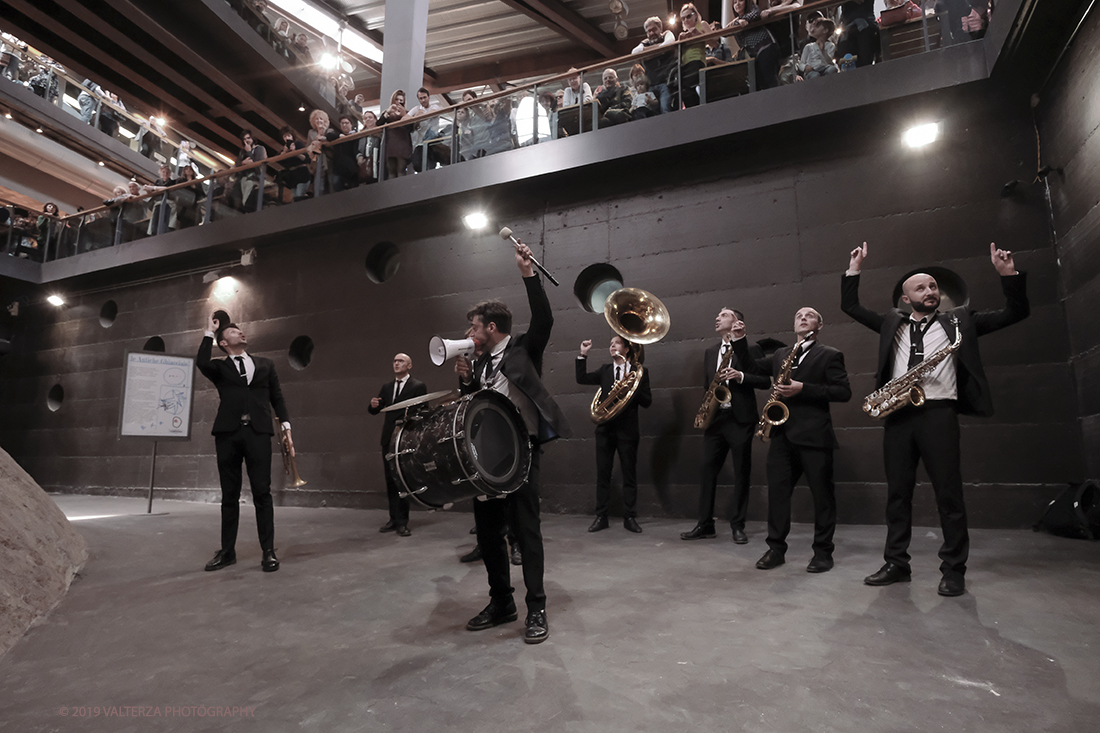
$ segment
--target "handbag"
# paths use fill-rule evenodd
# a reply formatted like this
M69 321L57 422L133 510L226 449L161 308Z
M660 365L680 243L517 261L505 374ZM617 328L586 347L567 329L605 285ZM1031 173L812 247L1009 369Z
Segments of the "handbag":
M921 18L923 13L920 7L912 0L907 0L902 4L885 10L879 15L878 22L881 27L888 27Z

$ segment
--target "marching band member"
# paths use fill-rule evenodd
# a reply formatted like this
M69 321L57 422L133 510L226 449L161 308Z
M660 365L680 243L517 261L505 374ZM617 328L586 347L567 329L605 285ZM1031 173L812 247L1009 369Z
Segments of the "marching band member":
M397 421L404 418L406 411L401 410L386 412L381 437L385 481L387 492L389 512L389 520L380 528L380 532L396 532L398 536L408 537L411 533L408 527L409 509L409 498L402 498L389 466L384 457L392 437ZM407 354L399 353L393 357L394 380L383 385L377 397L372 398L367 411L372 415L378 414L382 409L402 401L426 395L427 387L423 382L411 377L412 359Z
M470 338L479 343L482 354L474 364L461 355L456 359L455 370L459 377L461 391L466 394L482 389L491 389L505 395L516 405L524 419L532 446L531 464L527 482L517 490L501 498L473 502L478 539L488 577L491 600L484 610L467 623L467 629L474 631L491 628L518 618L509 577L509 561L504 529L510 525L519 543L526 594L525 642L533 644L544 642L549 635L543 579L544 558L539 509L539 470L541 445L558 437L569 437L570 429L561 411L541 381L543 355L549 341L553 320L550 304L539 277L535 274L531 250L518 242L515 257L526 288L531 312L531 323L528 331L515 337L511 336L512 314L501 301L485 301L474 306L468 313Z
M633 533L643 532L636 520L637 480L637 456L640 437L638 417L638 407L647 408L652 404L649 369L644 369L638 386L629 403L615 416L595 428L597 480L596 485L596 518L587 530L595 532L608 528L608 505L614 458L618 452L623 478L624 528ZM613 362L601 366L595 371L587 372L587 356L592 346L592 340L584 340L580 346L580 354L576 360L576 382L583 385L600 385L604 399L610 394L614 385L626 377L635 369L636 346L619 335L613 335L608 349Z
M951 344L961 328L962 340L958 349L920 381L926 397L922 406L907 406L886 416L883 444L888 491L886 512L887 532L883 567L863 581L874 586L911 581L909 548L912 526L912 501L918 461L922 461L933 486L942 529L940 596L957 596L964 593L969 540L960 469L959 414L988 417L993 414L992 402L979 351L977 338L1021 321L1029 315L1025 273L1017 273L1011 253L990 245L991 262L1000 276L1006 305L1002 310L978 312L959 307L944 314L939 313L940 293L936 279L925 273L914 274L902 284L902 300L913 307L910 315L896 308L878 315L860 304L858 292L861 266L867 255L867 242L851 251L849 267L842 280L842 311L880 335L875 388L880 388Z

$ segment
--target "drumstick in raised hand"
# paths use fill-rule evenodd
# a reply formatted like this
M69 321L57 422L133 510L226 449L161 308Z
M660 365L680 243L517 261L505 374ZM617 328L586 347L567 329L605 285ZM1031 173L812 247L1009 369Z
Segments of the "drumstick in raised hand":
M548 280L556 286L560 285L559 283L549 271L532 255L530 258L531 262L546 276ZM500 230L500 237L505 240L509 240L517 247L521 244L519 240L512 236L513 232L510 228L505 227Z

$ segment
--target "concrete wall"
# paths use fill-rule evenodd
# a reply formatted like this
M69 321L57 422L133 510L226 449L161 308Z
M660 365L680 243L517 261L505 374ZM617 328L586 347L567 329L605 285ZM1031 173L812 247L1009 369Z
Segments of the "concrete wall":
M1064 305L1070 342L1070 357L1076 384L1076 397L1082 432L1087 476L1092 479L1100 478L1100 323L1095 316L1100 306L1100 204L1100 134L1100 81L1094 72L1100 57L1100 14L1092 12L1056 72L1038 110L1038 121L1042 145L1042 163L1060 169L1048 177L1057 240L1056 249L1061 273L1059 294Z
M669 338L647 349L655 403L642 417L640 510L643 515L694 516L701 436L690 426L701 397L702 352L713 338L713 317L721 305L745 310L752 338L774 335L790 344L793 312L803 304L818 307L827 322L821 340L844 350L856 398L833 409L840 441L836 472L841 522L879 523L885 494L880 427L858 409L871 387L877 337L839 313L839 279L852 247L866 239L871 249L863 280L865 304L886 310L896 279L915 266L935 264L953 268L969 282L974 308L998 308L1004 303L987 253L990 240L1013 251L1028 274L1033 316L1022 324L983 339L982 350L998 411L994 419L963 419L963 472L974 526L1027 526L1059 487L1084 475L1068 334L1043 201L1040 197L1001 199L1003 182L1025 176L1034 165L1034 136L1027 107L1005 102L983 83L549 176L485 194L479 203L531 244L563 285L548 288L557 319L544 377L573 424L577 436L547 446L543 462L544 506L549 512L592 512L594 449L587 413L592 392L573 383L573 360L582 338L604 343L610 332L601 318L577 307L570 287L584 266L612 262L630 285L650 290L670 307L673 324ZM457 221L461 206L425 204L296 241L260 242L258 264L233 271L241 284L225 305L246 328L256 352L275 358L288 399L306 488L276 493L281 504L385 506L378 441L382 419L366 415L366 405L385 380L395 351L413 354L416 374L433 390L453 386L453 372L429 364L426 346L431 335L459 336L467 306L484 297L502 297L513 307L520 332L529 316L512 256L495 233L471 234ZM67 311L33 310L17 324L12 354L0 361L0 443L48 489L113 493L141 492L148 481L150 446L116 440L123 354L159 334L171 353L193 354L213 304L199 274L145 284L124 285L83 296ZM192 442L160 445L156 483L175 496L215 498L217 479L210 428L217 396L199 376ZM390 282L374 284L363 265L371 247L384 240L398 244L401 268ZM909 124L931 118L943 120L945 139L920 151L901 148L900 134ZM287 365L288 345L303 334L316 343L312 364L299 372ZM764 445L756 445L751 517L764 518ZM929 485L919 489L918 519L936 524ZM111 298L120 312L110 329L99 325L99 309ZM45 408L47 391L61 383L66 399L57 413ZM345 193L349 208L371 195L369 188ZM796 520L809 518L804 489L796 502ZM719 516L728 515L728 494L719 492Z

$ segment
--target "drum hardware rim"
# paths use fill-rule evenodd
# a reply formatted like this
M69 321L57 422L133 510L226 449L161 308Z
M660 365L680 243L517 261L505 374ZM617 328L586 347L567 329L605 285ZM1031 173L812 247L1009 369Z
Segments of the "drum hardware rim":
M475 471L472 477L466 478L460 478L452 480L451 485L456 486L462 483L468 482L472 482L475 480L480 480L481 476L480 476L479 472Z
M406 498L413 497L418 494L422 493L428 489L427 485L418 489L410 491L402 492L399 491L399 498Z
M400 446L401 439L404 431L403 423L396 426L397 433L394 442L393 464L397 477L401 484L408 492L408 485L401 469L401 462L395 458L397 455L401 455ZM408 494L402 498L407 498ZM399 497L402 492L399 491Z

